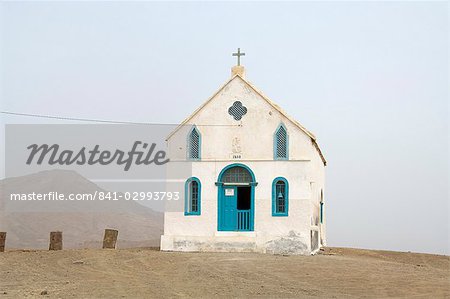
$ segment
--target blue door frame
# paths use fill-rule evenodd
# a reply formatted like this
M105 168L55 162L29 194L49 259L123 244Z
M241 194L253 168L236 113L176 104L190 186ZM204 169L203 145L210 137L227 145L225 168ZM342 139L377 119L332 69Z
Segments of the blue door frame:
M218 231L254 231L254 197L255 191L254 189L257 184L252 170L246 165L238 163L227 165L220 173L216 184L218 187ZM222 177L226 170L227 170L233 167L241 167L246 169L251 174L252 182L243 185L251 187L250 196L251 203L250 210L242 211L237 211L237 198L238 186L243 186L242 184L224 184L222 181Z

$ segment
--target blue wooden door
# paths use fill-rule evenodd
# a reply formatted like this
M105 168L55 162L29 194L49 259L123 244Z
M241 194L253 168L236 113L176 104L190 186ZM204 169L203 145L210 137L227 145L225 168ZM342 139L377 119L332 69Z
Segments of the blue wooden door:
M233 186L223 186L222 196L221 219L222 221L220 230L227 231L233 231L237 230L237 187Z

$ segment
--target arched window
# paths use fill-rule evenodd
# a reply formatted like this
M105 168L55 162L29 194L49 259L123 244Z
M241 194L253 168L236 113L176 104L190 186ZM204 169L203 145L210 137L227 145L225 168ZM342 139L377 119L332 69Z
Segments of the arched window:
M249 183L253 182L252 174L245 168L243 167L238 166L234 166L229 168L222 174L221 178L221 182L226 183Z
M193 126L193 127L188 135L187 153L188 159L191 159L196 160L201 158L201 136L196 126Z
M274 179L272 186L272 216L288 216L289 200L289 191L288 182L284 177L278 177Z
M274 159L279 160L284 160L288 159L289 154L288 153L288 136L287 131L284 125L285 124L280 124L276 131L275 130L274 139Z
M200 215L201 213L201 186L200 181L198 178L192 177L187 180L185 184L185 215Z

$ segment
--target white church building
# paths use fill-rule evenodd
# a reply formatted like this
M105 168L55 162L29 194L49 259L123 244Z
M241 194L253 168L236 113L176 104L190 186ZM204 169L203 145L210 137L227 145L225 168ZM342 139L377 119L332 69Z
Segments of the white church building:
M164 233L161 238L161 251L209 251L232 252L255 252L279 254L313 254L326 244L324 183L326 161L313 134L292 118L246 79L244 66L240 66L238 50L238 65L232 68L232 76L225 84L168 136L168 155L172 164L182 161L191 163L192 174L185 178L185 187L181 198L184 202L184 212L164 212ZM176 140L183 140L181 146Z

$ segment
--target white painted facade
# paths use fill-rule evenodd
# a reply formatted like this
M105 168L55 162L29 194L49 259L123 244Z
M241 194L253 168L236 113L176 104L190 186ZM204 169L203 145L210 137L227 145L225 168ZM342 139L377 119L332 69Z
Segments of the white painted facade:
M200 215L187 215L183 212L165 212L164 223L164 234L161 238L161 250L172 251L246 251L281 254L311 254L326 244L324 171L326 163L316 142L315 136L290 117L246 80L243 67L233 67L232 78L222 87L203 105L184 121L181 126L168 137L168 153L172 166L190 160L187 155L187 141L189 130L180 128L194 124L201 135L200 159L192 161L192 177L197 177L201 184L200 195ZM218 222L219 206L219 175L224 168L235 163L242 164L251 169L255 177L253 214L253 231L220 231ZM288 216L273 216L272 196L273 180L278 177L284 177L288 182ZM274 156L274 134L281 123L285 126L288 136L288 160L277 160ZM228 110L236 101L240 101L248 112L239 120L235 120ZM321 201L323 206L321 219Z

